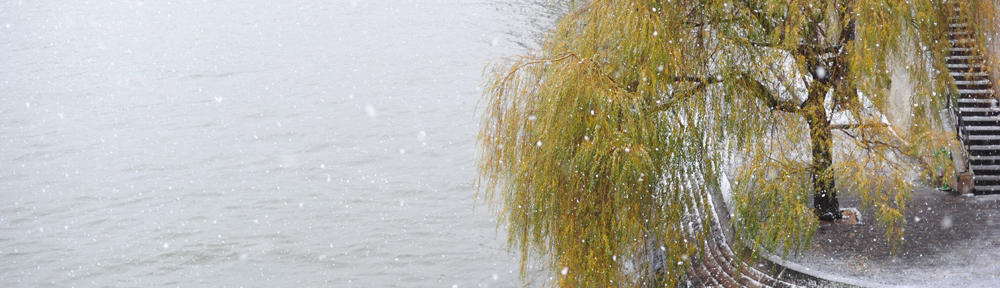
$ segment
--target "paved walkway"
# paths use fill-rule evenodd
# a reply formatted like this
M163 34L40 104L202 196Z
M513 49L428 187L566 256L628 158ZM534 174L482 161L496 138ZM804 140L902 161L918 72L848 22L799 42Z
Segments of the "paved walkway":
M872 216L874 212L862 210L861 224L851 225L838 224L821 227L815 235L810 248L779 262L790 268L825 279L865 286L966 287L1000 287L1000 195L978 196L959 196L929 188L916 188L906 209L907 220L904 232L905 241L894 255ZM841 207L859 207L858 199L842 198Z

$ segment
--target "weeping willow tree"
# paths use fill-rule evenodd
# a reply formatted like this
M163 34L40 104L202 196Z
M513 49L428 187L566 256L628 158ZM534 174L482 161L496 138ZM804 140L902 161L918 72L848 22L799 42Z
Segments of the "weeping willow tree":
M560 20L536 57L525 57L494 66L489 74L481 132L479 188L501 206L500 217L509 229L510 244L520 249L523 263L539 260L552 271L555 285L565 287L674 286L683 281L690 262L701 252L711 219L709 193L719 187L724 172L732 176L733 229L738 246L754 251L797 250L808 242L819 221L839 218L838 192L856 194L893 239L900 239L912 166L939 172L950 167L932 167L931 154L954 138L947 133L940 116L953 82L945 71L948 17L993 8L986 0L949 3L943 0L877 1L783 1L595 0L582 4ZM901 63L913 86L904 108L912 113L911 125L900 126L888 121L884 112L895 107L889 96L894 63Z

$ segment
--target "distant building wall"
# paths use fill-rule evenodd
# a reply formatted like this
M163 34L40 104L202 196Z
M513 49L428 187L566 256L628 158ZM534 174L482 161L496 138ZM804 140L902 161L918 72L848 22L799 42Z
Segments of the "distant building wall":
M1000 15L990 15L993 17L984 17L980 19L982 26L986 29L985 34L987 42L987 49L985 49L991 64L991 74L993 82L1000 80ZM1000 8L1000 0L994 0L994 5Z
M888 63L891 81L889 91L889 95L884 114L891 124L898 128L896 133L908 134L910 130L908 129L913 123L913 99L914 87L912 78L909 70L911 63L916 63L911 53L903 53L903 55L892 60Z
M913 111L914 99L913 95L915 91L914 84L910 69L912 65L917 65L919 59L915 56L917 51L903 51L887 62L890 74L890 84L886 106L883 112L887 119L893 126L897 127L897 133L904 134L903 136L909 136L910 128L913 124ZM905 37L905 42L911 41L909 37ZM910 44L904 44L903 47L910 47Z

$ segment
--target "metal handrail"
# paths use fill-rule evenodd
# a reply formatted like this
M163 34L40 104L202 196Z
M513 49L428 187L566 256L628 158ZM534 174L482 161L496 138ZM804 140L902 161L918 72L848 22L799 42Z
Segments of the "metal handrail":
M958 148L964 161L962 161L963 167L955 167L963 169L961 171L971 171L970 163L971 163L970 155L965 147L966 143L966 137L962 129L963 123L961 115L957 104L959 95L956 90L949 86L946 106L948 106L949 113L954 124L954 128L956 133L956 138L960 144Z

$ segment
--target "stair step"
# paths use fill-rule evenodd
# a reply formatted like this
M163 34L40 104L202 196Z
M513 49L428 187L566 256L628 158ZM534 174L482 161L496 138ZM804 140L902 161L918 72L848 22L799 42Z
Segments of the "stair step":
M981 80L988 79L987 76L981 75L970 75L967 73L951 73L952 74L951 76L956 80Z
M969 164L978 165L996 165L1000 164L1000 162L994 161L981 161L977 162L972 162ZM995 170L979 170L981 171L983 175L990 175L994 174L999 171ZM976 172L975 174L980 174L980 172Z
M1000 186L1000 175L984 175L974 174L973 185L975 186L979 186L983 187L980 191L987 191L992 190L984 187L992 186Z
M1000 126L965 126L961 128L966 131L973 132L1000 132Z
M958 109L958 113L961 114L981 113L984 114L996 113L1000 113L1000 109L992 107L959 107Z
M982 155L978 156L972 155L974 156L970 156L970 160L975 161L1000 161L1000 155Z
M1000 170L1000 165L970 165L971 169L974 171L993 171Z
M985 62L984 61L980 59L946 59L946 65L952 64L955 65L980 65ZM964 69L966 68L961 68Z
M966 23L956 23L952 24L949 24L949 27L954 28L963 28L968 27L968 24Z
M946 64L947 68L952 69L959 69L982 68L983 65L980 63L966 64L968 63L955 63L951 64Z
M957 88L960 89L975 90L979 90L990 89L991 87L990 83L977 84L973 84L969 83L971 84L956 84Z
M965 56L977 54L975 52L970 49L966 48L953 48L948 51L947 57L948 56Z
M994 89L958 89L959 94L962 95L989 95L994 93Z
M991 156L1000 155L1000 151L996 150L983 150L967 149L968 156L969 155L973 155L973 156L977 155L982 156ZM976 164L989 164L991 163L976 162ZM996 163L996 161L983 161L985 162L989 162ZM973 146L968 146L970 147L979 146L977 145L971 145Z
M1000 175L974 175L974 181L1000 181Z
M992 117L996 118L1000 117L1000 112L962 112L957 116L964 117ZM977 122L973 120L962 119L966 126L967 125L976 125L968 122ZM994 121L1000 121L1000 119L996 120Z
M983 158L974 159L969 157L969 165L1000 165L1000 161ZM997 151L985 150L968 150L970 157L973 156L987 157L988 156L1000 156L996 153L988 153L991 152L995 152ZM985 173L988 174L996 174L1000 173L1000 171L994 171L997 173ZM981 174L977 172L976 174Z
M971 135L966 137L966 139L973 141L991 141L1000 140L1000 135Z
M974 190L978 192L993 192L1000 191L1000 185L974 185Z
M958 88L958 90L987 90L992 88L992 85L988 84L970 85L966 85L956 84L956 88ZM982 96L975 97L969 96L972 98L991 98L989 97L980 97ZM956 79L958 79L957 76Z
M990 84L990 80L986 79L982 79L984 80L957 80L955 81L956 85L986 85Z
M987 181L989 182L980 183L976 183L975 182L974 187L981 187L979 188L974 189L973 193L981 195L988 194L995 194L999 191L997 191L990 187L996 186L1000 186L1000 183L998 183L994 181Z
M988 116L965 116L961 117L963 122L1000 122L1000 117Z
M971 61L974 60L981 60L981 56L977 55L979 53L951 53L944 57L947 61L956 62L967 61L978 62L982 61ZM952 52L957 52L956 50Z
M994 104L996 100L995 99L987 98L959 98L957 103L963 104L967 103L974 104Z
M998 106L996 104L987 102L988 103L973 103L961 102L956 105L960 108L967 108L971 107L982 108L994 108ZM973 112L968 112L964 114L970 114ZM975 115L967 115L970 116L977 116Z
M949 72L951 76L956 77L966 77L964 78L973 77L988 77L989 75L985 72L981 71L977 72L959 71L951 71L953 72Z
M964 38L957 38L949 39L949 40L952 44L963 43L970 43L974 41L972 39L963 37Z
M978 55L956 54L957 55L946 56L945 58L947 63L967 63L971 62L978 63L983 62L982 57Z
M956 80L962 81L969 80L980 80L987 79L985 76L981 77L974 76L956 75L952 75L952 77ZM970 85L966 85L964 86L968 86Z
M946 57L946 64L979 64L984 62L981 57L975 55L965 54L953 54L955 55Z
M994 113L977 113L965 112L959 114L964 125L980 125L976 123L981 123L985 121L984 125L996 125L1000 126L1000 113L992 112ZM995 118L992 120L973 120L965 119L970 117L980 117ZM996 132L1000 132L1000 130L995 130ZM978 134L985 134L983 133L975 133Z
M945 56L946 59L979 59L983 58L979 55L956 55L952 56Z
M983 113L1000 112L1000 107L958 107L958 112L960 113L964 112L975 113Z
M1000 152L1000 145L969 145L968 148L969 151L974 151L972 150L979 151L996 151Z
M960 116L977 116L989 115L994 116L999 113L1000 113L1000 109L992 107L960 107L959 112ZM971 115L965 115L969 113Z

